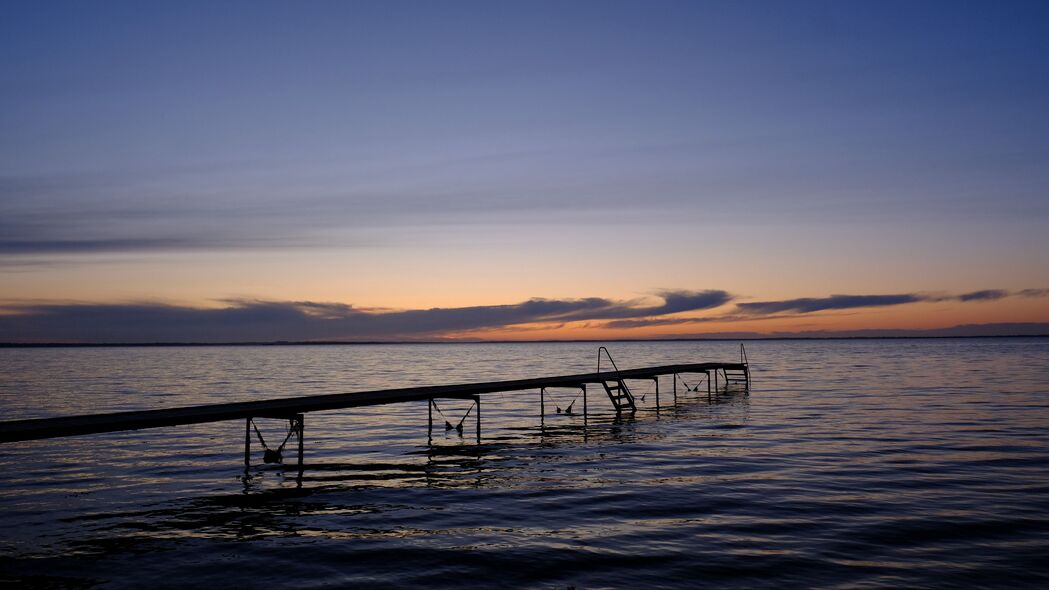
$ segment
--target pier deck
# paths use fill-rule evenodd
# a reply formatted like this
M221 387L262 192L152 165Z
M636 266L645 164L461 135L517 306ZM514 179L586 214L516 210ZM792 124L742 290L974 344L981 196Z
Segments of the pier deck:
M415 401L455 398L478 399L480 395L506 392L552 388L585 388L587 384L600 384L611 381L656 379L660 376L704 373L708 376L720 370L728 379L728 371L745 373L749 388L749 370L746 363L704 363L667 365L616 371L501 381L416 387L284 398L161 409L8 421L0 422L0 443L23 441L243 419L262 418L301 419L303 413Z

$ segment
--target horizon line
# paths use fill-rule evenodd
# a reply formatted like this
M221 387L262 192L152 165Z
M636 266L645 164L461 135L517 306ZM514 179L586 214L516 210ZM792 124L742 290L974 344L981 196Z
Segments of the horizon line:
M1023 338L1049 338L1049 333L1038 334L962 335L941 335L819 336L759 336L735 337L642 338L580 339L496 340L434 340L324 341L241 341L219 342L137 342L87 343L40 342L36 343L0 342L0 348L84 348L107 347L184 347L255 346L352 346L375 345L494 344L586 343L612 342L617 343L654 342L713 342L758 341L823 340L907 340L930 339L1000 339Z

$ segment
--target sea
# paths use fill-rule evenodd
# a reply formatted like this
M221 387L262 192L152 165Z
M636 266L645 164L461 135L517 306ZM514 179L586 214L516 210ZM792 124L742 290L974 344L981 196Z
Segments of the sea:
M745 342L753 383L709 394L703 374L653 380L629 382L640 407L635 414L617 416L603 390L588 389L584 415L580 390L550 389L544 394L530 390L483 396L480 437L471 400L440 400L429 417L427 401L305 414L301 472L293 435L284 451L285 464L264 464L258 436L275 448L289 433L288 421L257 419L251 468L244 467L244 420L0 445L0 586L24 588L748 588L1049 588L1049 338L764 340ZM598 342L54 348L0 348L0 420L11 420L370 390L586 373L596 370ZM740 359L739 342L607 342L619 368Z

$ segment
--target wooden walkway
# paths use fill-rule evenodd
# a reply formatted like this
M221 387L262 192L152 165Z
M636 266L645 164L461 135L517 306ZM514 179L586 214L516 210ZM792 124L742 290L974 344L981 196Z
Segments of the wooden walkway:
M447 398L471 398L476 400L484 394L551 388L585 388L589 384L602 384L613 381L656 379L660 376L675 375L674 386L676 391L677 375L705 373L708 377L720 371L728 380L729 372L744 374L749 389L749 370L746 363L698 363L668 365L616 371L502 381L404 388L285 398L151 410L8 421L0 422L0 443L4 443L172 426L258 418L298 419L301 430L301 415L310 412Z

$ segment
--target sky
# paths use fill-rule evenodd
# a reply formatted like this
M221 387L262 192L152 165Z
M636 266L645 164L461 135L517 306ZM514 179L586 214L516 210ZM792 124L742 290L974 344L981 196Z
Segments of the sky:
M781 335L937 335L1049 333L1049 4L1042 2L443 2L175 3L5 2L0 23L0 342L208 342L296 340L593 339Z

